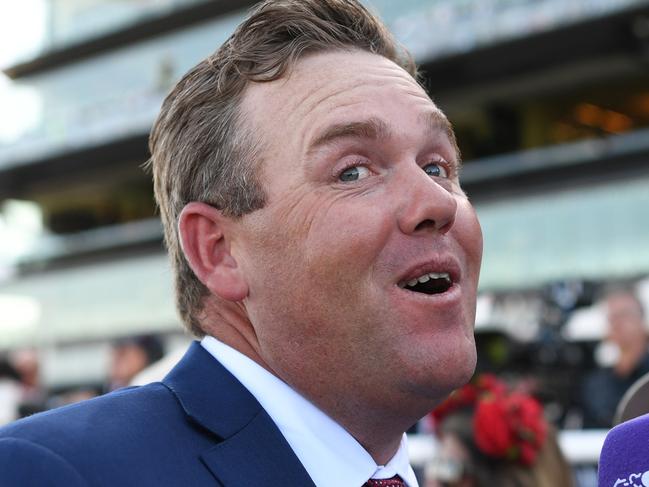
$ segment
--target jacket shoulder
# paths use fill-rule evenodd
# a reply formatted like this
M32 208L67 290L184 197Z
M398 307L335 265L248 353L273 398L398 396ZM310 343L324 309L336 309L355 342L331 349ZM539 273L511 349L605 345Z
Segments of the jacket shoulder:
M104 436L112 430L119 430L137 422L140 416L150 410L152 403L159 415L166 409L173 409L178 407L175 399L166 387L160 383L153 383L146 386L126 388L88 400L43 412L14 422L0 429L0 439L6 437L21 438L34 443L52 446L63 446L63 442L76 441L86 443L96 437Z
M63 458L45 447L20 438L0 438L0 468L2 485L8 487L40 487L46 485L63 485L71 487L80 487L88 485L75 468Z
M153 455L169 455L165 448L170 442L170 435L175 434L187 437L186 419L174 395L161 382L144 386L124 389L86 401L37 414L10 424L0 429L0 486L62 486L103 485L109 469L153 462Z

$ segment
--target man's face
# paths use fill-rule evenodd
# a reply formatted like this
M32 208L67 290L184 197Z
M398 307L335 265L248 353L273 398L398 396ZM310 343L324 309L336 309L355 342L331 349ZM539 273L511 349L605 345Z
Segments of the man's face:
M643 343L646 339L647 333L642 312L639 305L633 296L623 292L610 294L606 300L609 329L609 339L623 348L630 347L634 347L639 343Z
M250 292L244 303L255 331L261 358L280 377L315 401L356 400L377 403L421 396L435 399L467 381L473 372L476 358L473 332L476 292L482 248L481 231L473 209L458 184L458 155L447 131L446 119L416 82L402 69L383 57L363 52L336 52L308 56L297 64L288 78L268 83L255 83L247 90L242 106L244 117L266 145L260 167L268 195L267 206L241 218L233 252L246 277ZM409 286L428 277L432 280L413 288Z

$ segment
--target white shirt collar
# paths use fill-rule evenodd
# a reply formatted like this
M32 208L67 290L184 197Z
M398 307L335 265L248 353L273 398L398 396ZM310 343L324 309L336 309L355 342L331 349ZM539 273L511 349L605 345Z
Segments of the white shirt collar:
M367 451L341 426L284 382L243 354L210 336L206 336L201 342L202 346L213 356L251 392L275 423L311 477L317 487L361 486L370 478L386 479L398 474L409 487L418 487L417 479L409 463L407 448L407 439L405 433L396 455L384 466L378 466Z

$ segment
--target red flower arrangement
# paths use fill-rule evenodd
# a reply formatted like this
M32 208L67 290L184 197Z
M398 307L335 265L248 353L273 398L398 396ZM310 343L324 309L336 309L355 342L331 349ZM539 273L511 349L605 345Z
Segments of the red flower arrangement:
M544 417L542 406L531 396L520 393L507 391L505 384L492 375L485 374L455 392L443 403L431 413L436 425L440 424L444 417L459 409L474 408L473 423L475 444L481 452L488 456L517 462L527 466L532 465L547 436L547 424Z

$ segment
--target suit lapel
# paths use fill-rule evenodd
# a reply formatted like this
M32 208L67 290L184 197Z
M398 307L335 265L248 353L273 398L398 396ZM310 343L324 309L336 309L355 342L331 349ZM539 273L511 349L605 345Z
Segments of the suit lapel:
M262 410L244 429L207 452L203 454L202 459L213 474L226 486L233 486L278 487L276 486L314 487L314 484L284 438L266 413Z
M226 487L237 487L251 485L262 487L267 486L287 485L298 487L315 487L304 468L275 424L251 393L196 341L175 368L163 379L163 383L176 395L184 411L192 420L213 433L220 439L217 445L202 454L201 459L214 476Z

